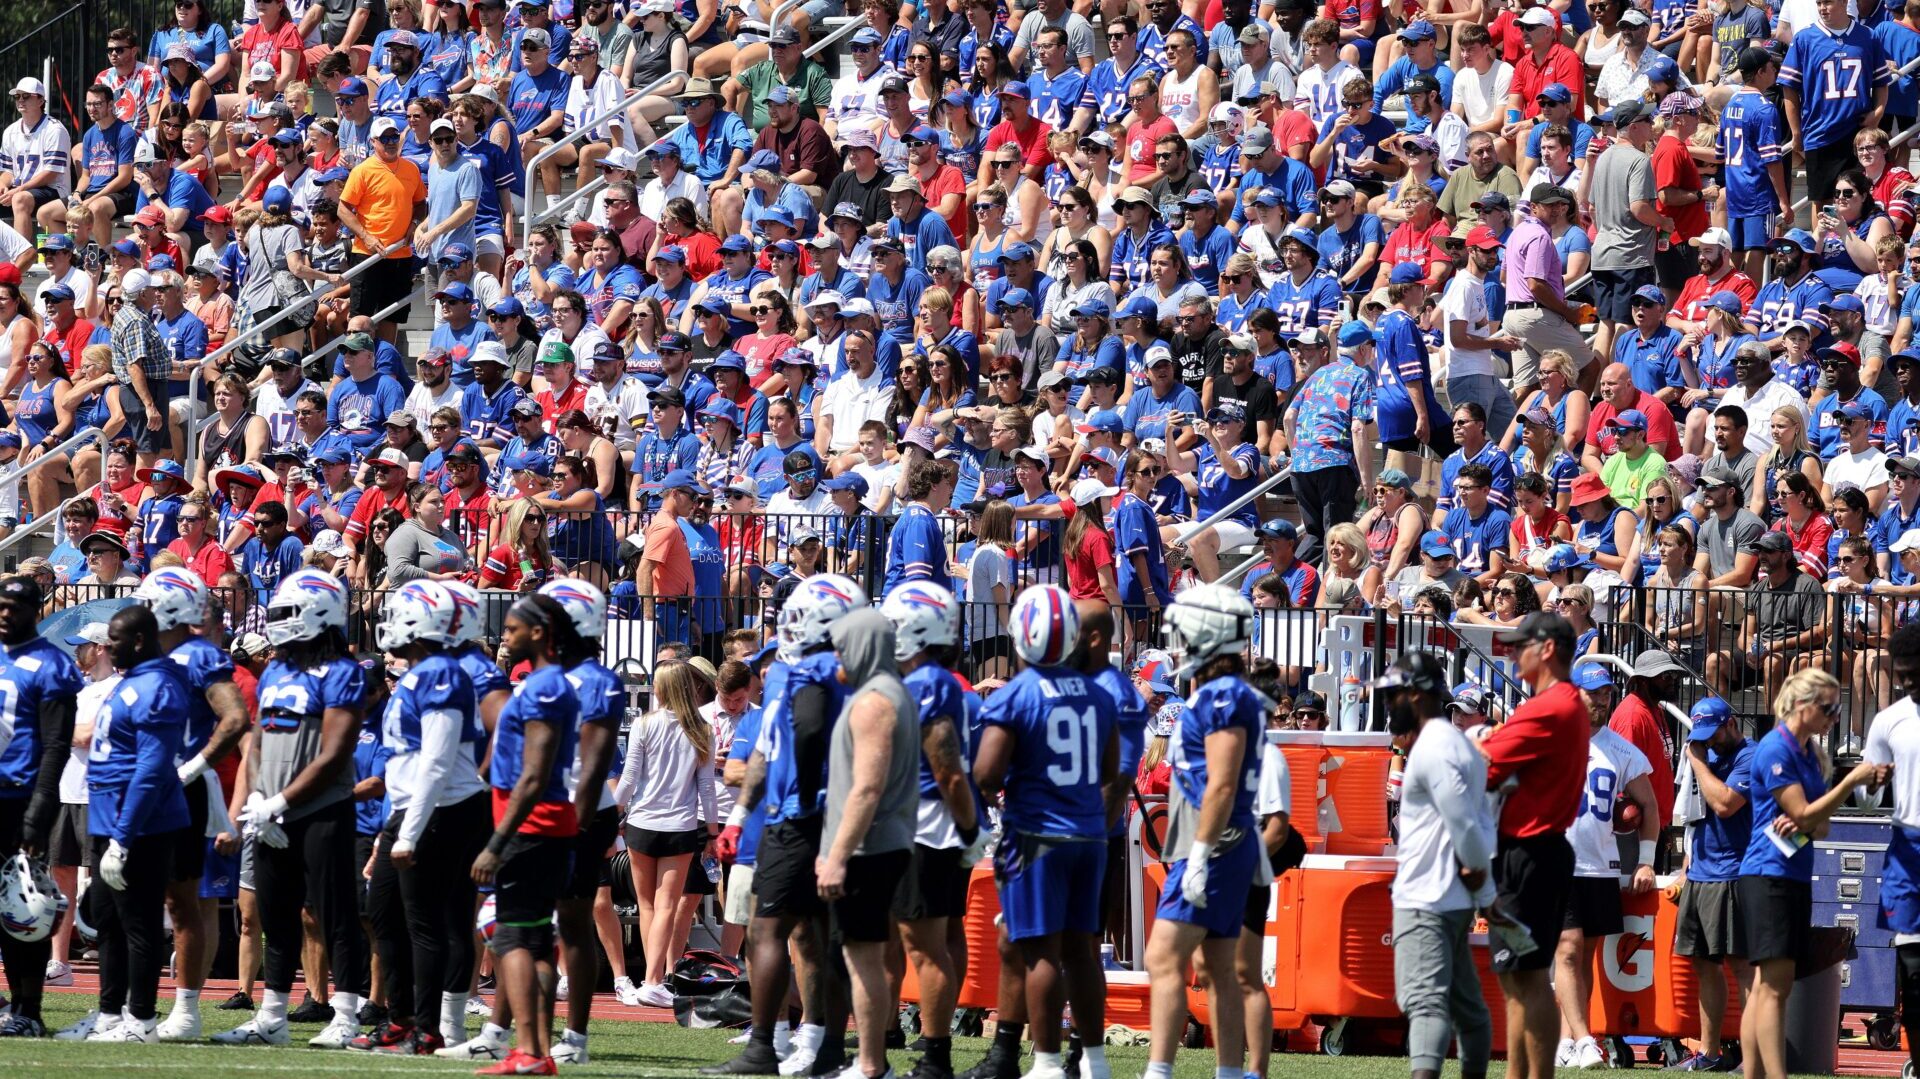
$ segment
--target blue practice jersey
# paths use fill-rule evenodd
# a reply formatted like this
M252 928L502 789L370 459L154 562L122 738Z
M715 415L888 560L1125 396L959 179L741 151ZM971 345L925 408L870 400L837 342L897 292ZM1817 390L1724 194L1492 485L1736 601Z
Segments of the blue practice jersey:
M837 719L847 690L838 680L838 658L830 649L805 656L786 666L777 696L770 680L763 689L764 714L759 745L767 767L765 806L769 824L815 816L824 811L827 785L826 766L829 756L824 750L819 754L820 774L802 777L794 751L793 703L798 694L809 687L821 687L827 694L825 705L830 722Z
M458 658L448 652L428 655L410 668L394 687L383 715L380 735L382 744L395 754L417 753L422 747L421 718L431 711L449 711L460 717L460 743L475 749L477 764L479 750L484 748L486 736L478 714L478 695L471 677Z
M207 691L215 683L232 680L234 667L227 653L199 636L190 636L171 652L168 658L176 664L187 691L186 729L184 733L182 751L184 755L197 754L205 747L219 719L207 701Z
M951 578L948 571L949 562L944 534L937 519L927 507L911 502L901 513L889 537L887 564L882 593L889 593L901 583L914 580L928 580L951 589Z
M587 659L569 669L565 676L574 691L580 707L578 721L580 725L596 724L608 728L616 737L615 747L607 774L617 776L622 766L622 756L618 748L617 737L626 714L627 698L625 683L618 674L596 659ZM585 778L582 764L576 747L567 784L577 799L579 785ZM610 791L603 790L599 808L603 809L613 804Z
M39 720L43 709L50 701L75 698L84 682L76 663L65 653L46 639L37 637L0 653L0 721L12 734L0 755L0 798L26 798L39 778L41 748Z
M1147 720L1146 702L1131 679L1117 667L1105 666L1092 677L1095 685L1106 692L1114 701L1117 734L1119 741L1119 775L1136 776L1145 749ZM1123 814L1110 830L1110 835L1124 834L1127 817Z
M761 707L750 707L744 714L735 729L734 738L729 749L727 760L748 763L760 737L764 712ZM766 812L764 800L749 813L742 825L734 864L752 866L756 863L758 841L765 826ZM776 672L783 681L785 665L776 660L769 665L763 681L763 697L771 692L775 684Z
M1105 749L1117 726L1111 697L1090 678L1066 668L1028 667L986 701L981 719L985 726L1005 728L1014 738L1014 749L1005 782L1002 817L1010 829L1024 834L1104 838L1108 832L1104 802L1102 761Z
M570 816L572 794L567 781L577 742L577 721L582 709L563 668L554 663L532 671L514 690L497 721L494 748L489 768L491 786L500 793L510 792L520 779L524 761L526 727L534 722L553 726L559 742L538 797L542 803L568 803ZM540 814L537 808L520 830L528 832Z
M1240 779L1227 825L1250 830L1256 826L1253 807L1257 791L1266 709L1260 697L1238 677L1221 677L1204 684L1189 697L1187 710L1181 714L1167 750L1172 772L1171 790L1194 811L1200 807L1209 780L1205 740L1210 734L1239 728L1247 735Z
M124 845L141 836L167 833L187 827L189 819L183 788L178 779L176 758L180 756L189 693L175 664L164 657L138 663L109 695L95 722L88 755L89 836L109 838Z

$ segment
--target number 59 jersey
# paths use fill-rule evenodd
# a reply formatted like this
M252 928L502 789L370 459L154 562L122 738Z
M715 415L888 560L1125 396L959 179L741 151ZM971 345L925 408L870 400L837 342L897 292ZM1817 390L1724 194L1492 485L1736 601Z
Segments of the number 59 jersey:
M1609 727L1600 727L1590 737L1587 769L1578 813L1567 835L1575 857L1575 876L1585 878L1617 877L1620 870L1619 849L1613 832L1616 801L1628 783L1651 772L1650 764L1643 752Z
M1010 830L1033 836L1071 836L1102 840L1107 833L1101 766L1107 744L1115 732L1117 709L1109 694L1088 677L1065 667L1028 667L987 700L981 717L983 726L1001 726L1014 737L1015 746L1005 785L1002 816Z

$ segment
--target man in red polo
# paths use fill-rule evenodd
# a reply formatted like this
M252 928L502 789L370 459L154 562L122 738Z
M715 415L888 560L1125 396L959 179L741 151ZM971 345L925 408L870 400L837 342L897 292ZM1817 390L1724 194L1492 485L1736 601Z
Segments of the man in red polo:
M1533 695L1479 745L1489 760L1488 789L1503 793L1493 871L1501 909L1528 929L1534 947L1523 954L1509 939L1499 938L1490 957L1505 997L1508 1075L1516 1079L1549 1079L1554 1071L1560 1019L1548 977L1563 922L1574 866L1573 853L1565 835L1576 819L1585 783L1589 733L1588 712L1579 691L1568 679L1577 635L1568 620L1549 612L1536 612L1494 639L1512 650L1519 678L1531 688Z

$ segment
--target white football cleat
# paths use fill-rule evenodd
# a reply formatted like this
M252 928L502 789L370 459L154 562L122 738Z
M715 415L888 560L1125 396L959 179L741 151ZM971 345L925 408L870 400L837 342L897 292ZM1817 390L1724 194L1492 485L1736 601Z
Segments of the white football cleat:
M309 1040L308 1045L315 1048L328 1049L345 1049L360 1032L360 1027L357 1021L337 1015L320 1033Z
M509 1033L501 1029L498 1034L490 1033L490 1025L473 1038L461 1043L436 1050L434 1055L443 1058L470 1060L497 1060L503 1057L509 1046Z
M264 1021L256 1017L227 1032L213 1035L209 1040L216 1044L237 1046L250 1045L286 1046L290 1043L291 1037L288 1023L284 1019L277 1022Z

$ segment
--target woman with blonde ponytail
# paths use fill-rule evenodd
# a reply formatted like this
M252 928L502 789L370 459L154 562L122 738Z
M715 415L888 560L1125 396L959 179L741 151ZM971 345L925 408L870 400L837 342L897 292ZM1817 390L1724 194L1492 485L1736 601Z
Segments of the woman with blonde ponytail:
M711 724L699 713L698 672L686 662L669 662L654 672L653 709L630 730L623 770L614 796L625 811L625 833L648 966L639 990L642 1004L671 1008L673 999L663 980L679 956L670 954L675 911L690 872L703 871L691 863L711 844L711 826L700 823L717 820L713 789L713 737Z

